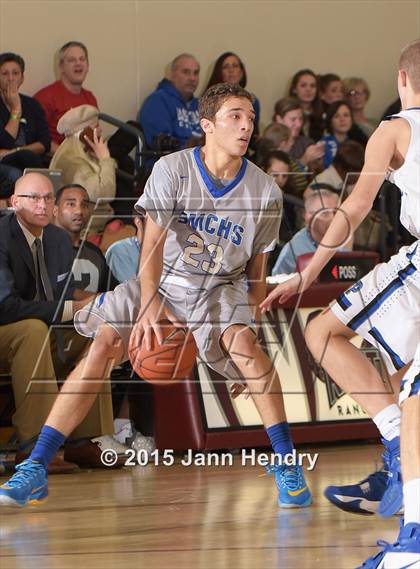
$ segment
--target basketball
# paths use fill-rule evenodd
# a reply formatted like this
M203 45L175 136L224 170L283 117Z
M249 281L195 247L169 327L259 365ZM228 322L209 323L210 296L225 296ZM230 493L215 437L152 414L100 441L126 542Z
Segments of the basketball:
M157 339L153 333L152 338L152 345L151 350L147 350L144 342L141 343L138 349L132 350L130 354L130 361L135 372L142 378L151 383L159 385L168 385L176 383L187 377L190 373L195 363L197 352L193 335L188 329L176 327L168 320L163 320L160 324L164 340L160 346Z

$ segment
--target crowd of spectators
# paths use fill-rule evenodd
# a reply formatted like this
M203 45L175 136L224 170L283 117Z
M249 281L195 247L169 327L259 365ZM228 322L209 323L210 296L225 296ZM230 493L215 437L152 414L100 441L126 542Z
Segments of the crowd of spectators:
M21 56L13 53L0 53L0 200L13 211L0 218L0 345L4 357L0 358L0 369L6 369L11 373L16 411L12 419L20 442L16 462L27 455L52 403L58 384L48 390L40 406L28 387L33 371L57 380L70 369L87 342L75 334L71 324L74 312L97 294L109 290L137 272L144 220L136 214L127 216L134 227L131 235L102 251L91 242L116 213L131 211L132 206L119 210L116 198L136 198L139 190L134 177L132 183L118 179L119 168L130 174L134 173L134 164L129 155L134 143L116 135L112 142L104 139L99 122L100 107L94 94L83 87L89 68L88 50L82 42L70 41L59 50L59 79L30 97L19 92L24 82L25 63ZM363 165L364 148L377 123L365 114L371 91L366 81L359 77L340 78L336 73L317 75L312 69L301 69L292 77L288 88L274 106L271 124L260 130L260 101L254 94L255 128L247 156L274 179L285 195L284 220L279 238L281 246L272 260L273 274L294 272L298 255L314 251L321 240L339 203L352 188ZM203 139L199 121L197 92L201 66L193 55L184 52L173 59L168 74L144 101L132 126L144 134L148 170L159 156L201 143ZM51 464L51 471L64 471L87 465L100 468L98 449L111 447L110 436L114 432L111 397L105 393L65 449L64 455ZM246 87L248 80L245 64L236 53L226 52L217 57L206 88L222 81ZM55 196L50 180L39 173L23 174L24 170L43 167L61 171L62 186ZM124 452L122 436L112 443L117 452ZM121 433L129 422L124 415L117 420ZM52 335L47 331L52 325L56 330ZM343 246L349 250L354 244L350 242ZM376 242L367 244L371 248L378 247Z

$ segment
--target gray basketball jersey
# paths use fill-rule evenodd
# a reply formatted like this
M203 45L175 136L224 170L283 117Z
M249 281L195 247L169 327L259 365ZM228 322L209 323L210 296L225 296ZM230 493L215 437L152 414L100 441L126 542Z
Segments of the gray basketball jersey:
M400 220L403 226L416 238L420 238L420 107L404 110L391 118L403 118L410 124L411 130L411 139L407 151L403 165L391 174L390 179L397 185L401 192L401 205Z
M282 194L274 180L245 158L237 175L227 186L219 187L209 174L200 157L199 147L174 153L160 159L155 165L144 192L136 204L137 210L145 210L157 224L167 229L163 258L163 270L161 282L173 283L189 288L207 288L245 278L245 269L248 262L254 255L271 251L277 242L282 213Z

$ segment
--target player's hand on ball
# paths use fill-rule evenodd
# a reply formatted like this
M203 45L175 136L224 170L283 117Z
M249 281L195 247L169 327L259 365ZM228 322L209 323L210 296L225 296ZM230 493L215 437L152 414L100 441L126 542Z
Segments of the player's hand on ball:
M128 353L132 368L140 378L156 385L172 385L188 377L192 371L196 361L197 351L193 335L188 329L186 325L178 321L174 314L159 301L149 304L144 312L140 314L131 334Z
M279 304L285 303L288 299L296 294L301 293L308 288L311 282L305 279L303 271L302 273L296 273L286 280L278 285L276 287L266 298L260 305L261 311L263 313L272 309L274 301L278 300Z
M152 335L155 335L159 344L162 344L163 338L163 334L159 322L166 319L170 321L176 327L184 328L186 325L178 321L171 311L162 305L158 300L154 302L151 302L145 311L140 313L139 318L134 326L130 338L129 347L129 351L138 349L143 339L146 346L146 349L150 351L152 347Z

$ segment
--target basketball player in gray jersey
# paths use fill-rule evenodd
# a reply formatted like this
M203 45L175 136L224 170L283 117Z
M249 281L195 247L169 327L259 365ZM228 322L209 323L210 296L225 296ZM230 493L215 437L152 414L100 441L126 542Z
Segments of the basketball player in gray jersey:
M78 313L74 324L80 333L95 338L87 354L66 380L29 459L17 467L18 471L0 490L0 505L23 505L43 500L47 494L46 466L65 439L84 418L109 373L109 361L114 365L128 358L128 351L137 349L143 340L150 348L152 334L162 341L161 320L168 319L179 326L187 326L193 333L201 359L227 378L245 380L258 410L278 459L277 464L267 470L275 476L279 505L288 508L310 506L312 499L300 466L284 465L280 457L294 452L277 374L273 365L256 340L256 328L260 315L259 303L264 299L267 255L274 247L278 236L282 210L282 195L272 179L244 158L252 133L255 114L251 95L241 87L219 84L210 88L199 101L200 123L206 138L204 147L179 152L161 159L155 166L144 193L135 207L146 212L146 225L142 247L139 278L124 283L111 292L100 295L89 309Z
M403 111L380 125L370 139L366 149L365 164L356 186L339 210L311 261L301 274L278 286L261 305L263 310L269 309L274 299L287 300L290 296L306 289L311 284L342 242L356 229L368 213L387 173L392 170L391 176L401 191L401 222L414 237L412 245L403 248L386 263L379 264L372 271L339 297L333 305L312 321L307 329L306 340L313 354L341 388L350 393L372 417L381 433L385 447L384 458L386 473L379 471L357 484L346 486L329 486L325 493L328 499L342 509L358 513L373 513L376 509L383 517L398 513L404 501L404 520L396 544L383 544L383 550L365 562L362 567L368 569L420 569L420 196L420 40L415 40L402 51L399 63L398 88ZM375 367L350 341L356 333L378 348L390 373L401 379L399 403L385 386ZM401 451L402 481L400 467L400 418L401 414Z

